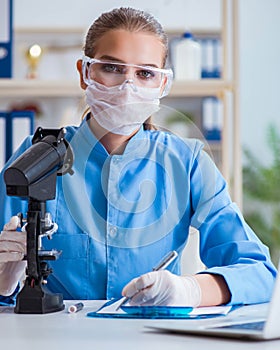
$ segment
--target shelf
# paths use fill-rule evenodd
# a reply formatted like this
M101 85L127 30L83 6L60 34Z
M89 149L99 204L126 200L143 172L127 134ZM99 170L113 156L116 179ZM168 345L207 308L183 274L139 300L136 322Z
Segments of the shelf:
M232 90L233 87L231 82L218 79L202 79L202 80L183 82L174 82L170 92L170 96L174 97L195 96L215 96L219 97L225 90Z
M59 35L63 34L64 35L73 35L73 34L82 36L83 34L84 36L85 30L87 28L77 27L39 27L35 26L37 27L15 27L14 30L15 35L27 35L31 34L39 36L46 34Z
M31 97L82 97L83 92L79 85L79 81L65 81L55 80L51 81L47 80L29 80L7 79L0 79L0 94L1 98ZM222 95L223 91L232 89L232 84L229 82L217 79L204 79L199 81L179 82L174 81L169 97L203 96L217 96Z
M68 35L72 35L72 34L84 36L87 28L83 27L48 27L44 26L40 27L36 26L37 27L15 27L14 30L15 35L30 35L28 34L39 35L50 34L59 35L63 34ZM202 28L189 28L187 29L195 35L202 36L216 36L221 34L221 28L212 28L208 29L200 27ZM171 36L178 36L185 32L187 28L178 28L174 29L170 28L165 28L166 33Z
M31 97L82 97L82 90L79 85L79 81L62 81L34 80L28 80L6 79L0 79L0 94L1 98L6 97L4 98Z

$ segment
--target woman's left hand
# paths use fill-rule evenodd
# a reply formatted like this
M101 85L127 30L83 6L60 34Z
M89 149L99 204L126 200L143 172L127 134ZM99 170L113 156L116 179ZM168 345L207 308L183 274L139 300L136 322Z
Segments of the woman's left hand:
M190 275L186 276L178 276L166 270L162 270L160 271L154 271L143 275L130 281L124 288L122 292L122 295L130 298L129 305L153 305L176 306L187 306L196 307L200 305L201 301L201 289L195 277Z

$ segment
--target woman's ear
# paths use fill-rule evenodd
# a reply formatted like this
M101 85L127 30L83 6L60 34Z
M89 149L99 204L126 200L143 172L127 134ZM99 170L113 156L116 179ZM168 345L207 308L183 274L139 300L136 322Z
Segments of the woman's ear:
M79 59L76 64L77 69L80 76L80 84L81 88L85 90L87 88L87 84L85 83L83 79L82 66L82 61L83 60Z

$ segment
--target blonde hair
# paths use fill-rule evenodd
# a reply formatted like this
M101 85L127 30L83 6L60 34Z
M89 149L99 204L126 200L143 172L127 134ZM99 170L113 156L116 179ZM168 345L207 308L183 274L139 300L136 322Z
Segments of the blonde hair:
M95 54L97 41L106 33L111 30L122 29L133 32L144 32L156 36L162 44L164 48L163 67L165 66L168 54L168 38L161 25L152 15L144 11L126 7L120 7L104 13L99 16L90 27L87 33L84 48L85 55L89 57L94 57Z

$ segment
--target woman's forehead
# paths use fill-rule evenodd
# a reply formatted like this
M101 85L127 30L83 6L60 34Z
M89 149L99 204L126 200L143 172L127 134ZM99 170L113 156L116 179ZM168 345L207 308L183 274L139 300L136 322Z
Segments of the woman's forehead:
M104 34L97 42L95 46L95 58L101 59L105 57L111 57L121 62L142 65L151 65L159 67L162 67L165 54L165 48L157 36L146 32L133 32L122 29L111 30Z

